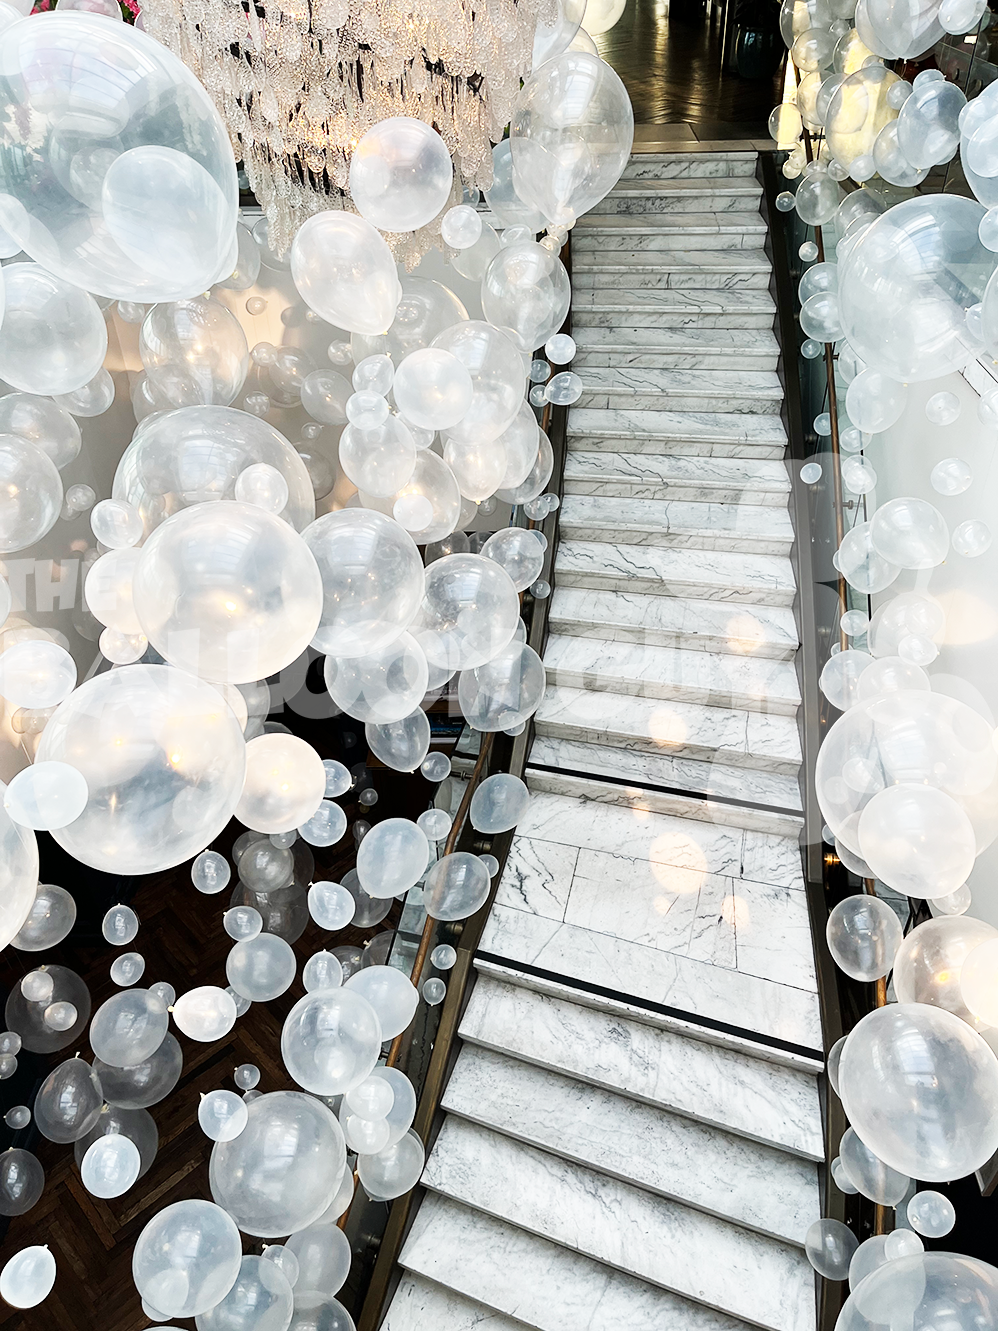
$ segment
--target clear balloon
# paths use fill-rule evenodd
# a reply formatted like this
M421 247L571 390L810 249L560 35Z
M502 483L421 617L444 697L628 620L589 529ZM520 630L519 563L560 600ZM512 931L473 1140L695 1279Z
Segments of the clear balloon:
M990 941L998 942L998 932L985 922L961 915L944 915L923 923L910 931L898 951L894 965L894 985L899 1002L930 1004L952 1012L977 1030L984 1030L993 1023L981 1020L966 1002L962 992L962 967L977 948Z
M52 990L43 1003L29 1001L18 984L12 988L5 1007L5 1019L10 1031L17 1034L7 1037L23 1043L24 1048L32 1052L47 1053L62 1049L76 1041L85 1029L91 1013L90 995L85 983L76 973L61 966L50 964L45 967L45 974L52 980ZM64 1003L75 1008L77 1015L75 1023L65 1031L57 1031L46 1018L46 1012L53 1003ZM15 1048L2 1051L6 1053L17 1053Z
M525 814L530 800L530 794L524 782L515 776L499 773L487 778L480 783L473 796L469 815L472 825L479 831L492 835L512 829Z
M318 1222L294 1234L289 1238L287 1246L297 1259L299 1268L298 1278L295 1283L295 1302L299 1303L303 1297L314 1296L331 1297L339 1291L345 1282L350 1270L352 1255L351 1245L344 1232L335 1225Z
M183 1069L183 1060L180 1045L174 1036L168 1032L154 1053L142 1063L124 1068L113 1067L96 1059L94 1065L107 1103L118 1108L135 1110L147 1109L165 1099L175 1087Z
M112 1133L99 1136L87 1149L80 1166L83 1184L91 1195L104 1200L121 1196L132 1186L139 1176L141 1164L139 1152L134 1142L125 1135Z
M503 247L492 261L483 279L481 293L483 310L487 321L506 333L520 350L528 353L544 343L561 327L568 312L571 296L568 274L559 258L544 247L530 240L524 243Z
M461 710L470 725L482 732L506 731L526 721L537 709L543 697L546 680L544 666L538 654L524 643L514 640L484 665L461 671L458 678L458 697Z
M230 880L231 870L225 858L217 852L208 850L200 853L194 861L191 871L192 882L198 891L210 895L216 894L224 889Z
M232 1092L223 1090L216 1090L202 1096L198 1109L198 1121L206 1136L213 1141L230 1141L235 1139L246 1126L248 1119L248 1107L241 1097Z
M523 400L525 375L522 357L517 347L506 334L486 322L467 320L445 329L433 339L432 347L452 353L470 374L473 388L471 403L461 420L447 430L450 436L463 443L486 444L498 438L511 424Z
M49 457L57 469L61 470L78 456L81 448L81 432L73 417L64 409L47 397L40 397L25 393L10 393L0 398L0 433L16 435L33 444Z
M226 960L226 976L234 991L253 1002L267 1002L284 993L294 980L296 969L296 957L290 945L282 938L270 933L262 933L254 938L238 942L230 951Z
M140 357L153 388L175 407L214 404L228 407L242 389L249 367L249 352L245 333L237 320L221 302L202 298L153 305L142 324L139 341Z
M847 1279L851 1259L858 1245L857 1237L841 1221L825 1218L813 1222L805 1235L805 1251L811 1266L826 1279L839 1281Z
M34 1101L34 1117L37 1128L46 1139L63 1144L74 1142L90 1130L97 1121L104 1100L96 1070L76 1056L59 1064L43 1081Z
M152 873L180 863L197 853L220 832L234 812L243 782L246 748L238 722L217 690L183 672L164 666L137 664L114 669L85 682L58 708L42 734L37 760L67 762L84 776L91 796L83 814L71 824L52 833L61 846L83 863L117 874Z
M417 708L401 721L379 724L369 722L365 724L365 738L373 754L387 766L397 771L410 772L419 767L427 753L431 736L430 724L426 714L421 707Z
M188 1199L165 1207L146 1224L136 1242L132 1263L132 1275L139 1293L145 1302L168 1316L193 1317L206 1312L220 1302L232 1287L239 1273L242 1257L240 1236L232 1217L218 1205L199 1199Z
M367 219L339 210L327 210L310 217L298 230L291 249L291 271L297 290L311 310L334 326L352 332L370 335L384 333L391 325L402 294L393 257L384 239Z
M418 992L404 973L391 966L383 965L373 965L363 968L345 981L343 992L355 994L366 1000L377 1016L383 1039L392 1039L406 1029L414 1016L418 1002Z
M916 1232L928 1238L941 1238L951 1231L955 1222L956 1213L952 1202L942 1194L933 1190L920 1190L906 1204L906 1218Z
M425 872L429 858L429 847L425 834L415 823L403 818L391 818L377 824L364 838L357 853L357 872L361 885L368 894L377 897L395 896L411 888Z
M506 572L491 560L469 554L448 556L431 564L425 573L425 596L412 631L431 665L451 669L469 669L489 661L510 641L519 618L519 603L513 583Z
M463 919L475 913L484 903L489 895L490 883L488 871L478 856L460 852L446 855L435 863L427 876L424 891L424 904L428 915L436 919L449 921Z
M851 978L864 982L872 982L886 975L894 963L894 955L904 939L900 921L887 903L876 897L862 894L848 897L838 903L829 914L826 929L827 944L836 963Z
M224 1037L233 1027L237 1014L235 1002L225 990L215 986L201 986L190 990L180 996L173 1006L172 1016L177 1027L190 1038L200 1042L210 1042Z
M331 882L321 881L314 884L309 888L308 899L309 912L317 924L324 929L335 931L345 927L353 918L356 908L354 899L344 886Z
M63 495L62 482L55 464L45 451L16 434L0 434L0 552L7 553L25 548L39 540L50 530L59 517Z
M840 1144L840 1162L847 1176L862 1195L882 1205L897 1205L905 1196L911 1181L908 1176L889 1167L870 1150L851 1127L842 1136Z
M45 1172L37 1157L30 1152L19 1148L9 1148L0 1155L0 1216L11 1217L22 1215L30 1211L42 1196L45 1182Z
M56 1261L47 1246L33 1246L22 1249L8 1260L0 1272L0 1297L10 1306L23 1309L35 1307L43 1301L51 1291L56 1277Z
M115 994L96 1010L90 1028L90 1041L96 1057L112 1067L127 1068L143 1063L155 1053L167 1033L169 1018L166 1007L160 999L144 989L131 989Z
M107 351L107 328L102 313L93 297L35 263L16 263L4 267L5 307L0 333L0 377L15 389L38 395L63 394L76 391L92 380L101 368ZM6 211L0 199L0 212Z
M299 1092L278 1091L262 1095L248 1103L248 1123L241 1133L231 1142L217 1142L212 1150L209 1171L212 1196L230 1214L244 1233L261 1237L281 1237L304 1229L322 1215L342 1178L346 1156L342 1132L333 1113L320 1101ZM292 1012L314 999L308 995ZM320 997L326 1000L341 994L337 991Z
M358 1156L358 1175L369 1197L376 1200L390 1200L407 1192L417 1183L422 1173L425 1160L425 1154L422 1141L414 1131L409 1131L395 1143L390 1143L376 1154L362 1154Z
M138 1177L142 1177L150 1168L156 1157L159 1141L159 1136L155 1121L146 1109L125 1109L105 1104L94 1126L74 1143L74 1155L77 1165L81 1165L88 1150L100 1137L111 1135L127 1137L138 1150L140 1162Z

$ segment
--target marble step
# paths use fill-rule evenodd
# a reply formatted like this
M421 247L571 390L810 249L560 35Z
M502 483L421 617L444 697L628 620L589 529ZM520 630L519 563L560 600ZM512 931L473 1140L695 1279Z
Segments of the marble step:
M610 542L561 540L555 559L555 580L558 585L723 601L732 603L792 607L796 589L790 559L780 556L637 546Z
M653 287L679 289L686 287L718 290L769 289L772 267L763 250L707 251L583 251L572 259L572 288L600 287L615 282L625 282L630 288Z
M800 740L794 717L671 700L667 704L662 700L564 685L549 685L534 717L537 734L635 749L642 752L720 762L728 766L763 770L796 777L801 760Z
M437 1331L523 1331L523 1323L512 1319L474 1299L468 1298L431 1280L406 1273L400 1281L381 1327L381 1331L426 1331L431 1326ZM450 1236L435 1231L430 1246L435 1246L438 1239L448 1243Z
M446 1297L462 1303L445 1309L439 1296L425 1307L447 1314L416 1320L400 1307L398 1322L384 1323L388 1331L511 1331L513 1325L544 1331L716 1331L749 1331L747 1324L596 1261L587 1256L436 1193L426 1194L398 1260L405 1269L420 1274L427 1288L446 1286ZM411 1296L401 1290L395 1301L422 1307L423 1291ZM480 1320L466 1320L471 1310L478 1312Z
M736 1317L750 1318L768 1331L807 1331L814 1326L814 1273L800 1250L612 1179L453 1117L446 1118L423 1174L423 1186L615 1268Z
M809 1225L821 1216L814 1163L698 1123L491 1050L464 1045L441 1102L446 1112L601 1173L800 1247Z
M677 289L641 288L617 282L595 287L573 287L572 304L573 327L585 328L598 327L658 328L745 329L772 330L775 316L775 305L767 289L722 291L702 287Z
M760 554L789 555L795 535L787 509L734 502L606 496L602 494L568 495L559 514L561 538L582 541L614 542L672 548L737 551Z
M757 249L765 244L768 228L760 214L746 211L735 213L688 213L672 216L665 214L630 215L596 215L589 213L580 218L572 232L572 256L591 251L609 252L613 250L630 251L637 248L653 251L677 250L685 251Z
M756 505L783 509L787 506L790 484L785 465L775 460L731 458L710 458L626 452L589 451L574 448L566 453L563 494L568 495L595 495L611 497Z
M734 607L715 601L596 590L561 586L554 589L549 612L549 629L551 633L601 638L619 642L679 646L688 651L725 652L757 659L792 661L799 643L792 610L766 606Z
M758 154L748 151L740 152L669 153L633 153L621 176L621 180L694 178L755 177Z
M562 773L577 772L624 782L630 785L692 792L706 796L709 802L718 798L800 812L802 804L798 778L792 775L725 765L715 761L702 761L659 753L649 753L632 749L536 734L532 745L528 773L548 767Z
M748 711L793 718L801 701L793 663L659 646L609 641L600 638L553 634L548 640L543 658L549 686L582 689L593 692L698 704L728 712Z
M786 449L786 433L780 420L773 416L717 412L667 412L619 408L600 409L572 406L569 411L568 426L569 448L587 447L581 440L589 436L602 440L655 441L647 448L635 442L629 443L628 451L675 452L693 457L702 452L710 453L710 446L741 447L742 453L721 453L716 455L738 456L783 457Z
M779 414L783 401L783 388L776 373L751 371L644 368L589 367L581 376L584 388L579 407L691 411L711 410L755 414Z
M763 189L754 177L738 178L685 178L629 180L622 181L589 211L588 216L627 215L650 216L664 214L699 213L728 214L741 211L757 214Z
M749 1140L816 1162L824 1159L819 1093L815 1074L800 1067L792 1067L752 1051L752 1046L728 1047L705 1031L701 1039L694 1028L674 1029L637 1018L623 1003L601 1007L582 994L576 1001L537 991L528 975L515 982L511 973L499 978L477 961L478 976L458 1032L466 1044L481 1046Z

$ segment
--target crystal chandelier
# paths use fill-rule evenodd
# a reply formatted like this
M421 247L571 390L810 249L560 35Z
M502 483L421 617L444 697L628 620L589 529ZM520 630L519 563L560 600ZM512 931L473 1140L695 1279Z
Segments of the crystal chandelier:
M387 0L279 0L246 5L237 0L152 0L142 9L147 30L177 54L206 86L229 130L234 150L267 217L271 247L283 254L304 219L322 209L351 206L347 190L350 155L359 138L374 124L392 115L424 119L438 130L455 160L454 202L459 202L462 183L483 189L492 179L491 143L501 139L523 77L529 73L535 26L555 13L554 0L490 0L486 6L466 0L431 0L423 5ZM398 258L412 263L439 237L439 221L419 232L388 238Z

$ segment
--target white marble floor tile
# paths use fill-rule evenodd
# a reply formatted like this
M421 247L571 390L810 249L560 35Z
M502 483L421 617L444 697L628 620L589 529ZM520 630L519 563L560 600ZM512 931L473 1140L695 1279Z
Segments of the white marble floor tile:
M513 839L496 896L497 903L556 920L563 919L579 852L577 847L517 834Z
M634 153L624 169L621 180L731 177L755 176L757 153L746 151L742 152L679 153Z
M487 1128L627 1182L796 1245L820 1213L815 1165L794 1156L700 1124L694 1121L480 1047L464 1045L443 1097L443 1109Z
M436 1283L407 1273L401 1279L381 1327L383 1331L426 1331L431 1326L437 1331L523 1331L523 1324L474 1300ZM434 1237L445 1242L448 1237L441 1232Z
M735 1316L749 1317L771 1331L805 1331L814 1325L814 1282L812 1270L800 1250L643 1191L454 1118L447 1118L423 1174L424 1185L601 1261Z
M614 495L612 486L590 485L591 494L565 494L559 516L561 539L584 540L689 549L716 550L771 555L789 555L795 535L786 509L743 502L715 502L710 492L682 496L665 498L662 492L645 497Z
M611 1011L545 994L480 973L459 1030L462 1039L571 1076L815 1161L825 1159L816 1076L741 1050L723 1047L704 1039L647 1024Z
M771 417L719 412L674 413L621 409L603 410L572 407L569 413L569 437L593 434L603 437L630 438L650 436L658 440L670 440L757 444L761 446L778 445L781 458L787 442L785 431L780 420Z
M559 544L555 562L555 581L561 585L695 597L732 603L792 606L796 591L792 566L788 557L735 552L670 549L605 542L566 540Z
M565 454L565 496L593 494L652 499L713 500L719 503L774 506L785 510L790 492L790 482L783 462L769 459L664 455L574 448Z
M402 1265L490 1307L538 1331L701 1331L748 1331L747 1324L615 1269L434 1192L425 1198L408 1237L400 1259ZM431 1321L412 1326L412 1331L452 1331L450 1324ZM408 1322L397 1331L411 1331ZM494 1331L486 1321L482 1331Z
M739 970L800 989L817 992L810 922L804 893L780 886L744 881L734 884L734 895L731 906L737 944L737 965Z
M677 290L628 287L623 281L596 288L573 289L573 311L580 312L590 309L603 309L614 312L647 310L664 312L671 311L695 314L722 314L730 321L717 326L732 328L738 327L736 316L755 314L768 316L771 321L775 315L775 306L768 290L718 291L702 287Z

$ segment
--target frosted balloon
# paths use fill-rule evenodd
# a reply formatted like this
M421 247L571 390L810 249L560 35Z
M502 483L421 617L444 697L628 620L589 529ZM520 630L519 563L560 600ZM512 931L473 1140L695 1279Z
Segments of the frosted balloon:
M932 379L962 368L979 350L967 329L966 310L981 301L994 265L994 256L981 243L977 232L985 210L973 200L941 194L910 199L892 207L862 233L840 265L839 300L843 332L856 353L871 367L902 383ZM958 285L954 286L941 275L952 272L958 274ZM846 401L851 420L857 421Z
M411 353L399 364L393 387L397 407L407 420L424 429L439 430L454 426L465 416L472 402L473 386L469 370L451 353L440 348L426 348Z
M470 725L477 730L488 732L510 729L526 721L537 709L543 697L546 681L544 666L536 652L525 644L514 640L484 665L461 671L458 680L458 697L461 710Z
M873 147L873 158L878 174L889 183L904 188L912 188L921 183L928 175L928 169L920 169L912 165L902 152L898 140L898 122L892 120L880 130Z
M857 691L859 701L866 701L881 694L903 690L929 690L931 686L928 676L918 665L898 657L881 657L868 664L860 676Z
M326 1299L310 1293L296 1302L295 1313L288 1331L355 1331L355 1323L345 1307L335 1298Z
M314 636L314 645L323 652L340 657L363 656L383 649L400 636L413 619L423 593L423 565L413 539L386 516L367 510L343 509L320 518L304 532L304 539L316 558L322 578L324 598L319 627Z
M417 824L430 841L440 841L446 838L451 829L452 823L451 815L441 808L431 808L420 814L417 820Z
M876 877L904 895L925 898L947 895L965 882L973 867L976 851L974 829L969 817L959 803L944 791L925 786L900 784L878 792L863 809L858 826L860 851Z
M118 904L107 911L102 921L102 933L105 940L115 946L123 946L133 941L137 935L139 928L139 920L134 910L127 906Z
M482 233L482 220L477 210L467 205L459 205L448 210L444 215L441 222L441 238L446 245L459 250L469 248L479 239Z
M486 444L498 438L512 422L523 399L525 373L521 356L514 344L506 334L484 322L468 320L445 329L433 339L432 348L449 352L462 364L470 376L473 390L470 404L461 419L447 430L450 436L463 443Z
M23 1309L35 1307L46 1299L54 1284L56 1276L56 1261L47 1246L30 1246L22 1249L8 1260L0 1272L0 1297L10 1306Z
M37 1093L33 1107L36 1127L47 1140L63 1144L73 1142L90 1130L97 1121L103 1102L100 1083L95 1070L77 1056L62 1062L46 1077Z
M249 351L245 333L236 317L219 301L197 299L154 305L142 323L139 341L139 354L151 384L174 407L215 404L228 407L242 389L249 367Z
M218 1205L199 1199L188 1199L165 1207L146 1224L136 1241L132 1263L132 1275L142 1300L168 1316L193 1317L214 1307L230 1290L239 1272L242 1258L240 1236L232 1217Z
M898 1171L930 1182L962 1177L979 1167L998 1148L998 1126L991 1110L998 1087L998 1062L982 1038L954 1014L922 1004L893 1004L868 1014L854 1027L847 1040L839 1070L840 1096L853 1128L885 1164Z
M235 683L254 681L278 672L302 653L318 627L322 603L322 582L315 559L305 542L279 517L251 504L200 504L174 515L154 531L143 547L135 572L134 597L143 633L171 664L211 679Z
M352 920L357 905L350 893L342 885L332 882L320 881L309 887L308 904L310 915L321 928L333 931L343 928Z
M556 56L537 68L521 89L510 126L514 186L520 198L543 214L549 223L569 226L610 192L619 179L630 155L633 133L633 112L626 90L616 73L600 59L582 52L571 52ZM578 142L586 143L586 153L578 153Z
M541 245L529 241L500 249L483 277L481 294L483 311L488 322L505 332L522 352L528 352L545 343L562 325L567 314L571 295L568 274L560 260Z
M532 56L532 69L536 70L542 64L566 50L578 32L587 6L583 0L556 0L555 12L550 21L538 24L535 32Z
M855 649L847 649L830 657L822 669L819 679L819 688L832 705L840 710L845 711L857 701L859 696L858 688L860 678L873 659L869 654Z
M424 891L424 907L431 918L448 921L464 919L475 913L486 900L491 889L488 871L478 856L460 852L444 856L434 864L427 876Z
M90 1043L97 1058L113 1067L125 1068L135 1066L147 1060L161 1044L168 1030L169 1017L164 1002L144 989L130 989L115 994L97 1009L90 1026Z
M847 75L832 94L825 117L825 127L829 150L835 159L851 170L858 159L872 154L877 137L886 124L896 118L896 112L887 100L891 87L899 81L898 76L880 64L871 64Z
M297 290L311 310L334 326L352 332L371 335L385 332L392 323L402 293L391 251L377 229L366 219L340 210L326 210L311 217L299 228L291 248L291 272Z
M330 952L324 951L315 954L307 961L302 971L302 981L307 993L338 987L343 983L343 969L340 960Z
M842 197L842 193L838 184L826 175L815 175L803 181L796 192L795 201L798 214L803 222L813 226L822 226L829 222L835 214Z
M362 721L380 724L400 720L411 713L426 693L428 684L428 668L422 648L407 632L383 650L372 655L338 659L332 656L327 657L324 666L324 681L332 699L342 711Z
M834 342L842 336L842 330L838 298L834 291L816 292L805 301L800 312L800 323L802 331L809 337L823 343Z
M365 737L373 754L393 770L406 772L415 771L426 755L430 741L430 725L425 712L419 707L400 721L381 724L365 723Z
M504 448L506 467L498 489L515 489L527 479L538 457L540 432L536 417L528 403L524 400L513 420L497 441Z
M139 952L128 952L117 957L110 967L110 975L113 982L119 986L126 987L133 985L141 978L145 970L145 959ZM69 1004L65 1004L69 1010L67 1014L59 1013L60 1023L64 1020L67 1026L71 1026L76 1018L76 1010ZM46 1019L51 1021L51 1015L47 1013Z
M286 1245L298 1260L299 1272L295 1285L295 1303L300 1302L303 1296L316 1295L327 1297L335 1295L343 1285L349 1274L352 1258L351 1245L344 1232L335 1225L316 1223L292 1235Z
M413 886L425 871L429 857L429 846L425 835L415 823L403 818L393 818L377 824L364 838L358 850L357 871L362 887L371 895L377 897L395 896Z
M401 277L402 293L391 327L383 338L370 340L378 342L378 349L389 354L397 367L405 357L415 351L428 347L434 338L445 329L468 319L468 310L451 289L439 282L411 275ZM462 252L458 259L476 255L482 242L488 248L488 235L495 237L490 227L485 226L480 242L467 251Z
M391 1039L405 1030L413 1018L418 1002L418 992L404 973L391 966L383 965L373 965L362 969L346 980L343 991L356 994L365 999L377 1014L383 1039Z
M906 1204L906 1219L917 1233L929 1238L941 1238L951 1231L955 1222L956 1215L953 1203L941 1193L933 1190L920 1190Z
M825 1279L840 1281L847 1279L851 1259L858 1245L858 1239L844 1223L833 1219L823 1218L813 1222L805 1234L805 1251L811 1266Z
M371 1073L380 1055L384 1035L379 1017L363 992L345 985L309 992L295 1004L284 1023L281 1040L282 1057L289 1074L300 1086L316 1095L339 1095L364 1081Z
M147 534L177 510L212 499L234 499L237 480L248 467L261 462L279 471L288 485L289 497L281 516L299 532L315 518L315 501L309 474L301 457L277 430L247 412L220 406L193 406L167 412L143 424L119 462L113 484L113 498L127 500L141 513Z
M0 434L0 553L7 553L25 548L40 539L51 529L58 517L62 503L62 483L55 465L45 452L21 437L10 434Z
M911 930L900 947L894 963L894 984L899 1002L929 1004L952 1012L978 1031L992 1024L980 1018L967 1003L962 991L962 967L977 948L992 940L998 940L998 933L987 923L961 915L945 915L928 921Z
M74 768L59 762L33 764L14 776L3 797L4 807L15 823L38 830L50 830L67 826L82 814L89 797L85 778Z
M294 735L276 733L260 735L245 745L246 763L245 779L235 810L236 815L248 828L268 834L294 830L313 815L324 796L326 777L322 762L312 747Z
M302 406L313 419L324 424L336 425L345 423L347 418L345 408L352 391L351 386L343 376L332 371L318 370L306 376L301 389Z
M417 1183L422 1173L425 1162L425 1153L422 1141L415 1132L409 1131L397 1141L388 1145L375 1155L362 1154L358 1156L358 1175L369 1197L375 1200L390 1200L407 1192Z
M340 807L327 800L323 800L311 818L301 825L298 830L301 837L311 845L322 846L331 846L340 841L346 831L347 823L346 815Z
M902 497L890 501L877 509L871 521L870 534L874 549L887 561L903 568L925 569L937 566L945 559L949 546L949 533L945 520L936 508L927 502L916 498Z
M231 871L226 859L217 852L211 851L203 851L196 857L191 870L192 881L197 890L206 894L216 894L224 889L230 879Z
M846 397L846 408L850 419L860 429L868 433L878 433L889 428L899 420L904 411L907 401L907 388L885 375L873 370L867 369L858 374L849 384Z
M492 835L514 828L525 813L530 801L530 794L524 782L515 776L500 773L489 777L480 783L473 796L469 815L473 826L476 830Z
M948 162L955 154L960 141L959 115L967 102L965 94L954 84L941 80L923 83L917 80L911 94L901 107L898 118L898 145L905 158L915 167L925 169ZM971 152L970 163L971 169L980 170L979 165Z
M362 136L353 151L350 164L349 183L351 196L362 217L381 230L395 233L414 231L432 221L446 204L451 190L453 166L446 146L438 133L422 120L397 116L381 120Z
M81 448L81 435L79 427L69 412L46 397L40 397L25 393L10 393L0 398L0 433L17 435L33 444L49 457L57 469L62 469L78 456Z
M202 1096L198 1109L198 1121L206 1136L213 1141L230 1141L235 1139L246 1126L248 1119L248 1108L242 1098L231 1091L216 1090Z
M965 492L973 482L973 474L968 464L959 458L946 458L933 466L930 476L930 481L935 492L950 497Z
M101 368L107 349L107 330L103 315L92 296L33 263L16 263L4 267L5 305L0 334L0 377L17 390L42 395L71 393L89 382Z
M843 1135L840 1144L840 1162L848 1178L862 1195L882 1205L897 1205L903 1198L911 1182L908 1176L888 1167L866 1146L853 1129L849 1127Z
M43 639L31 639L15 643L0 655L0 693L12 706L30 709L42 709L56 706L69 696L75 687L77 676L76 665L68 651L56 643Z
M141 1164L139 1152L135 1144L126 1136L119 1134L108 1134L98 1137L86 1151L80 1167L83 1184L91 1195L104 1200L121 1196L132 1186L139 1176Z
M536 209L524 203L514 188L512 156L509 138L504 140L492 148L493 164L493 181L491 187L485 190L485 199L501 226L506 227L525 225L534 233L544 229L545 219Z
M285 1331L293 1315L294 1294L288 1277L278 1264L264 1256L243 1256L236 1280L224 1298L210 1310L199 1315L197 1319L198 1331Z
M959 524L954 530L952 538L953 549L958 554L964 557L977 557L989 549L992 543L992 533L985 523L979 520L969 520Z
M290 946L284 939L269 933L261 933L257 937L237 942L226 957L226 976L230 985L237 993L253 1002L267 1002L281 995L291 986L296 972L296 957Z
M104 871L124 874L157 872L191 857L218 834L233 814L242 784L246 750L238 722L214 688L170 667L135 664L98 675L75 690L48 722L38 749L37 760L67 762L81 772L91 793L86 809L75 822L54 832L55 840L79 860Z
M862 593L870 594L884 590L896 580L901 569L883 558L873 547L869 522L858 523L845 534L837 553L837 567L851 587Z
M492 659L512 638L519 616L519 601L510 576L498 564L479 555L450 555L431 563L425 574L425 595L412 631L431 665L451 670L472 668Z
M37 1157L30 1152L22 1149L8 1149L0 1155L0 1216L11 1217L22 1215L30 1211L41 1197L44 1189L45 1172Z
M146 1109L166 1098L175 1087L183 1069L183 1059L179 1043L173 1035L168 1033L153 1054L143 1062L126 1068L116 1068L96 1058L94 1068L99 1077L105 1100L111 1105L126 1109Z
M227 991L216 986L200 986L180 995L173 1007L173 1019L178 1028L190 1038L200 1042L210 1042L224 1037L234 1026L237 1014L235 1003Z
M830 913L826 926L826 936L831 954L837 965L852 978L866 983L885 977L894 963L894 956L902 942L903 934L899 920L887 903L876 897L862 894L848 897L838 903Z

